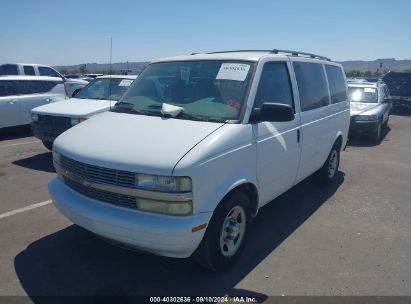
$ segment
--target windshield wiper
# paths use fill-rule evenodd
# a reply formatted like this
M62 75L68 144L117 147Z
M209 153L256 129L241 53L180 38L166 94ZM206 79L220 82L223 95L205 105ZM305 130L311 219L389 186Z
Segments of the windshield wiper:
M223 122L220 120L209 118L204 117L191 114L183 111L179 113L175 118L185 118L191 120L201 121L212 122Z

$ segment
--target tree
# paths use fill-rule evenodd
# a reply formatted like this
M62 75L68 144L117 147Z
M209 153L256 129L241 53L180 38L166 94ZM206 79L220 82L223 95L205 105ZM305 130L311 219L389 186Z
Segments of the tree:
M362 76L367 77L372 77L373 75L374 74L370 71L368 71L364 72L364 75Z
M67 70L63 68L62 68L58 70L60 71L59 72L64 75L67 75L69 73L68 70Z
M347 77L351 77L355 78L356 77L360 77L362 76L362 72L357 70L350 70L352 71L347 71L346 74Z

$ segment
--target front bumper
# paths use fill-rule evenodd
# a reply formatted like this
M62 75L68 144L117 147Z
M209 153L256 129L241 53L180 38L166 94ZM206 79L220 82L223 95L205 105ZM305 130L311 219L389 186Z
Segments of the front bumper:
M374 133L377 129L379 124L379 120L371 121L356 121L354 117L351 117L349 132L351 134Z
M192 233L192 228L209 222L213 212L205 213L201 213L190 216L167 216L148 213L117 206L101 202L82 195L74 191L65 185L56 177L49 184L49 192L54 204L59 211L74 223L96 234L106 238L126 245L133 248L159 255L171 257L185 258L190 256L196 249L200 243L206 230L204 229Z
M50 142L52 143L58 136L70 128L71 127L65 127L61 126L57 127L57 126L41 124L33 122L31 124L31 129L33 130L34 136L43 141Z

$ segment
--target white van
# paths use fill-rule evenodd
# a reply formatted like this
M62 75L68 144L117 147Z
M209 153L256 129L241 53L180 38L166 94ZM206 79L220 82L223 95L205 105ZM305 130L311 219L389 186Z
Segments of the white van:
M0 76L0 128L10 127L29 124L31 121L30 112L33 108L56 101L65 99L66 97L65 87L61 78L51 77L29 76Z
M73 126L90 118L94 115L107 111L120 99L130 86L137 76L132 76L113 75L98 77L94 79L77 93L74 98L69 99L58 102L37 107L31 110L31 116L32 120L31 127L35 136L41 140L46 148L51 149L55 138Z
M335 179L339 164L340 152L346 145L350 116L346 80L341 65L321 56L298 52L273 50L269 51L236 51L189 55L158 60L147 66L113 110L97 116L69 130L57 138L53 147L53 159L58 176L49 183L49 192L56 207L73 222L86 229L106 238L130 247L160 255L183 258L193 256L201 265L214 270L224 270L234 263L243 247L249 227L251 217L255 216L260 208L316 171L320 180L327 184Z

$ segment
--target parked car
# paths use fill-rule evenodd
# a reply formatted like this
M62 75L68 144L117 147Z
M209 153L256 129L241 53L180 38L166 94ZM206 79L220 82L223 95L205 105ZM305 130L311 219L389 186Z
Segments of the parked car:
M387 127L392 104L390 94L386 84L382 82L360 82L356 83L348 83L348 90L351 103L350 102L351 113L350 134L368 134L375 142L380 142L383 128Z
M49 66L37 64L21 63L13 63L11 64L4 64L0 65L0 75L33 75L42 76L57 77L61 78L64 82L67 96L71 97L80 89L85 86L88 82L84 80L78 79L67 79L56 70Z
M49 183L49 192L57 209L73 222L92 232L130 247L160 255L183 258L192 256L202 265L213 270L224 270L234 263L243 248L250 226L250 218L256 216L259 209L313 173L326 185L336 180L340 159L340 152L346 144L350 118L345 75L341 65L321 56L298 52L273 50L269 51L237 51L190 55L158 60L148 65L112 110L96 116L65 132L55 140L53 147L53 159L58 176Z
M27 76L0 76L0 128L2 128L30 124L31 120L30 115L30 110L38 106L54 102L58 100L62 100L66 98L65 88L61 78L51 77Z
M102 74L97 74L90 73L83 75L86 77L92 78L96 78L102 76L104 75Z
M401 72L388 72L383 78L384 82L387 84L392 96L393 107L405 107L411 110L411 73Z
M51 104L49 104L34 108L31 112L32 123L31 126L35 136L40 139L47 148L51 150L54 141L56 137L73 126L87 119L96 114L107 111L116 103L126 91L136 77L137 76L116 76L105 76L96 78L80 91L73 98Z

